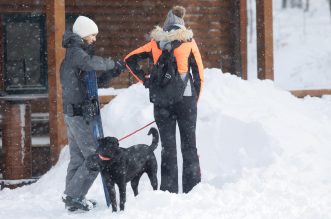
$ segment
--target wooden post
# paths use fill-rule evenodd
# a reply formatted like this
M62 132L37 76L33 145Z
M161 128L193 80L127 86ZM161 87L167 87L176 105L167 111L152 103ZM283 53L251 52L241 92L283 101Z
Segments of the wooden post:
M256 18L257 40L257 63L258 79L269 79L274 80L273 55L273 23L272 12L272 0L256 0Z
M247 0L240 0L240 6L239 4L240 10L240 35L240 48L241 66L241 75L244 80L247 80L248 76L247 78Z
M48 88L49 106L50 144L51 148L52 164L56 164L61 148L66 144L67 140L66 129L64 124L62 104L62 93L60 79L60 65L63 59L64 55L64 50L62 47L62 36L65 30L65 0L46 0L47 29L48 69Z
M290 91L293 95L297 97L302 98L309 95L309 96L314 97L320 97L324 95L331 95L331 89L321 89L319 90L292 90Z
M10 180L25 179L29 179L32 177L31 142L31 109L30 102L28 101L17 102L13 101L6 101L5 105L4 116L3 139L4 163L5 163L4 170L4 179Z

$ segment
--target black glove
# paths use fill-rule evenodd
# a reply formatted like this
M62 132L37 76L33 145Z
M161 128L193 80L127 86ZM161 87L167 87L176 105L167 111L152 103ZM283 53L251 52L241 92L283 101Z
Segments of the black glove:
M124 61L120 60L119 60L115 62L115 67L113 68L117 71L120 71L121 72L126 69L126 63Z
M109 71L112 77L116 77L120 75L126 68L126 65L124 61L120 60L116 61L115 60L115 65L113 69Z

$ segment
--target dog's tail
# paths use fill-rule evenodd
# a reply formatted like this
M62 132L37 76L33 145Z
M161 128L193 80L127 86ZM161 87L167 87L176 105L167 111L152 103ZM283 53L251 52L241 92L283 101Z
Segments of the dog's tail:
M150 149L153 151L157 148L159 140L159 136L158 132L156 128L153 127L149 130L148 135L152 134L153 138L152 140L152 144L150 145Z

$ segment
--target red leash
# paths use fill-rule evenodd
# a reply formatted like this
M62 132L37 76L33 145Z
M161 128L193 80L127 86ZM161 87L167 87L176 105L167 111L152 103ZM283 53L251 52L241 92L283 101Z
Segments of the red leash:
M139 129L123 137L118 140L119 141L121 141L125 139L138 132L149 126L155 122L156 121L153 121L151 122Z
M118 141L121 141L125 139L138 132L154 123L156 121L153 121L151 122L139 129L119 139ZM126 64L126 67L135 78L140 82L142 82L138 77L138 76L134 74L130 67Z

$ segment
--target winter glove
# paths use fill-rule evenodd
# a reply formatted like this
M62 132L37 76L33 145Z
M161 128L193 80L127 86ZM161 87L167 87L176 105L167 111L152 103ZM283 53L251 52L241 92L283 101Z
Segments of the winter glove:
M117 74L118 72L118 75L117 76L126 69L126 63L124 61L120 60L119 60L115 62L115 66L114 69Z
M115 62L112 61L113 64L110 70L108 70L102 74L102 75L98 77L98 87L107 87L109 86L109 82L114 78L120 75L121 73L125 68L125 62L124 62L120 60Z
M115 61L114 68L111 70L107 72L111 75L112 78L119 76L124 70L126 68L125 63L124 61L118 60L119 61Z
M114 68L119 71L122 71L126 69L126 63L124 61L120 60L119 60L115 62L115 67Z

